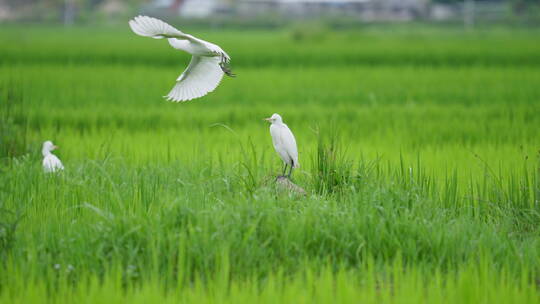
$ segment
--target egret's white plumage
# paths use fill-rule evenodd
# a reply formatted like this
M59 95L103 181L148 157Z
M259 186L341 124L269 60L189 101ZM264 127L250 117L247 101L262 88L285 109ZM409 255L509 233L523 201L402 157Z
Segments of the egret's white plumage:
M270 131L272 139L273 145L276 151L285 164L284 175L288 166L292 167L291 168L288 176L290 176L293 168L297 168L299 167L297 146L295 138L293 134L286 124L284 124L280 115L278 114L273 114L270 118L266 118L267 121L271 122Z
M62 163L58 157L51 153L51 151L52 151L58 148L58 147L54 145L51 141L46 141L43 143L42 150L42 154L44 158L43 161L43 165L44 171L48 173L53 172L54 172L65 169Z
M166 97L168 100L177 102L186 101L203 96L212 91L219 85L224 73L230 76L234 76L228 66L230 59L229 55L218 46L214 44L184 33L168 24L158 19L146 16L138 16L128 22L133 32L141 36L150 37L157 39L167 38L170 44L173 48L185 51L191 54L192 58L190 63L186 69L176 80L176 84Z

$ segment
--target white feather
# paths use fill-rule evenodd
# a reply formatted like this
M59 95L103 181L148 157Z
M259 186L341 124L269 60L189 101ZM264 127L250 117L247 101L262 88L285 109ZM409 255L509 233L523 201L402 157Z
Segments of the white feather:
M43 160L43 164L44 172L48 173L55 172L59 170L64 170L64 167L62 163L58 157L53 154L48 154L50 155L45 156Z
M176 85L174 87L166 97L168 100L180 102L189 100L203 96L212 91L218 86L224 74L219 65L220 58L216 57L205 57L193 56L189 65L185 71L178 77Z
M185 51L192 54L192 58L186 70L178 77L175 85L166 97L168 101L173 101L177 102L186 101L203 96L212 91L218 86L224 74L220 64L221 62L228 63L231 58L219 46L184 33L179 30L160 20L155 18L144 16L138 16L128 22L133 32L141 36L156 38L168 38L169 43L173 48Z
M185 34L168 24L158 19L146 16L138 16L128 22L133 32L140 36L156 38L156 39L165 38L177 38L186 39L190 36Z

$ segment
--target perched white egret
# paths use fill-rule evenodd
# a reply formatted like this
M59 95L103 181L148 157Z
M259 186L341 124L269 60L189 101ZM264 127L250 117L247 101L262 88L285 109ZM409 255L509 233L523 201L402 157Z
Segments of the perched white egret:
M138 16L128 22L133 32L141 36L150 37L157 39L168 38L168 42L173 48L185 51L191 54L192 58L187 69L176 79L176 84L166 97L170 101L180 102L181 101L186 101L203 96L212 91L219 85L224 73L232 77L236 76L231 71L229 67L230 58L228 54L215 44L199 39L191 35L186 34L166 23L158 19L146 16Z
M299 167L297 146L295 138L293 134L286 124L284 124L280 115L276 113L269 118L264 119L271 122L270 131L272 139L273 145L276 151L285 164L285 167L283 173L284 177L288 166L290 166L290 170L287 176L290 177L293 169Z
M44 157L43 162L43 166L44 170L46 173L55 172L58 170L62 170L65 168L64 167L62 163L58 157L51 153L51 151L52 151L58 148L58 147L54 145L51 141L45 141L43 144L42 150L42 154Z

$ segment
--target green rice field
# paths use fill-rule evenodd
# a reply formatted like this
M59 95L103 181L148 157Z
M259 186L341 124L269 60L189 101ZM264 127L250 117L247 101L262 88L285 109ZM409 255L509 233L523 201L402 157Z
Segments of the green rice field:
M106 28L5 25L0 30L0 303L540 303L540 30L498 27L468 30L452 27L381 25L338 30L321 27L295 27L273 30L179 27L185 31L217 44L230 54L236 78L226 78L215 91L200 99L178 104L163 99L188 63L188 55L174 50L164 41L135 36L127 27ZM292 180L307 191L305 196L287 192L273 183L283 166L272 146L266 117L278 112L297 137L300 166L293 174ZM50 139L61 148L55 151L67 169L59 174L44 174L41 165L41 144Z

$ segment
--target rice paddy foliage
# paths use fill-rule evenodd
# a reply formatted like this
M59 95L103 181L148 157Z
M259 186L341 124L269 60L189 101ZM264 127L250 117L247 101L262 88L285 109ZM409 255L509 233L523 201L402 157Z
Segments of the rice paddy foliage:
M197 101L176 105L162 100L189 59L169 48L168 43L134 36L128 29L106 29L6 26L0 32L0 76L2 165L0 175L0 299L1 303L56 302L250 302L356 302L427 303L500 302L539 303L537 285L540 268L540 132L539 47L534 29L499 29L468 31L434 28L321 31L301 39L292 31L261 31L203 30L199 35L223 46L232 56L237 79L225 79L216 91ZM263 119L275 112L281 114L298 139L301 168L294 172L293 179L309 193L303 198L276 190L273 180L282 169ZM41 170L40 144L49 138L61 147L56 152L67 168L62 174L46 175Z

